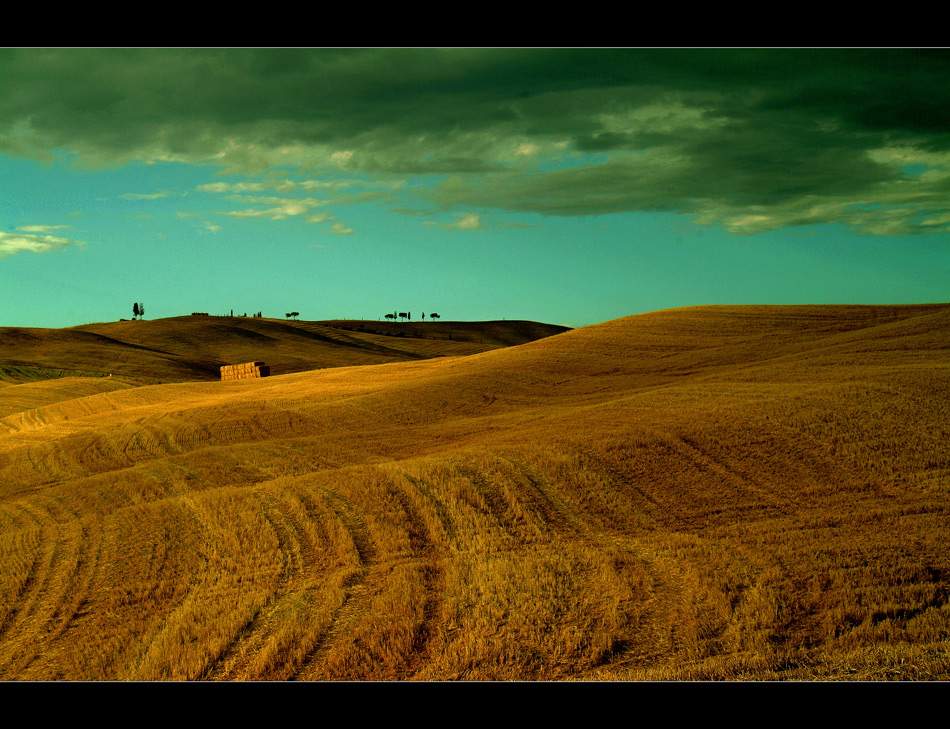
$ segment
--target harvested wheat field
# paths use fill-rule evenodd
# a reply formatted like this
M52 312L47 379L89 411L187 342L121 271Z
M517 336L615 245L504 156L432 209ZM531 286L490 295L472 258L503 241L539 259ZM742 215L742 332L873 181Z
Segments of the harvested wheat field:
M131 379L77 376L0 386L0 678L8 680L447 680L948 679L950 666L950 305L894 306L700 307L643 314L479 353L293 372L259 379L142 384ZM162 346L126 339L127 362L145 361L156 380L226 364L210 343L189 345L194 365L157 366L173 349L174 322L165 321ZM273 366L281 358L259 347L236 352L234 362L260 359ZM340 334L383 346L393 337L351 331ZM70 338L106 336L89 327ZM301 322L300 331L330 336ZM284 344L284 358L303 357Z

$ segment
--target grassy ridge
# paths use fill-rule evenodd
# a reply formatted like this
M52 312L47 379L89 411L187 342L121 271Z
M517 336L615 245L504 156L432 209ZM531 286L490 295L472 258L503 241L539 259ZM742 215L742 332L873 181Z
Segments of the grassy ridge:
M0 327L0 383L68 376L121 376L141 384L219 379L219 366L247 361L266 360L274 375L328 367L351 366L469 354L522 343L560 332L566 328L532 322L440 322L409 324L289 321L240 317L185 316L154 320L109 322L62 329Z
M4 679L505 679L950 678L950 555L944 545L950 518L950 306L913 307L703 307L629 317L512 347L453 357L293 373L254 381L178 383L139 387L61 381L0 388L21 393L0 416L0 673Z

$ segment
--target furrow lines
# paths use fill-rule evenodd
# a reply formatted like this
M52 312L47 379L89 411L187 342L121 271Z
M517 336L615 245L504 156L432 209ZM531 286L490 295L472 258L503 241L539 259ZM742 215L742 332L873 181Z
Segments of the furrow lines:
M27 576L15 598L11 601L11 605L0 625L0 645L6 642L8 635L12 630L12 626L17 622L28 606L32 594L42 579L41 573L43 557L37 552L31 562ZM16 504L39 529L39 542L42 547L43 542L44 526L41 520L25 504Z
M487 508L484 512L484 516L492 518L503 528L509 538L516 539L520 536L510 523L509 512L509 506L502 496L498 494L495 486L490 483L476 467L460 464L458 470L472 485L484 501Z
M397 678L402 679L410 679L420 673L425 667L429 659L431 642L437 633L442 622L443 602L438 596L442 594L440 587L443 579L442 570L438 565L429 563L422 567L422 581L421 590L425 596L422 612L422 622L414 628L412 653L408 664Z
M11 652L0 666L0 676L20 677L39 656L42 646L59 635L72 617L78 604L72 602L78 587L83 583L82 576L86 568L83 563L83 526L75 521L59 523L51 513L47 512L48 517L43 528L44 538L49 544L42 559L42 564L23 595L18 611L8 623L8 634L4 644ZM68 600L73 609L63 603Z
M75 546L75 554L68 571L61 579L63 584L44 629L44 641L55 643L67 634L74 625L91 593L91 588L99 568L102 546L102 526L94 519L81 520L77 514L68 526L71 533L70 544ZM21 673L26 674L33 663L40 659L41 654L37 652L29 662L22 666ZM65 677L54 673L50 676L48 669L39 675L48 676L53 680Z
M527 481L527 486L519 489L527 498L533 511L537 513L553 534L563 537L570 535L577 537L590 535L591 529L577 509L561 496L547 480L540 476L526 465L511 457L502 457Z
M271 598L244 626L235 638L208 669L202 678L216 680L245 677L267 642L275 639L275 633L281 629L278 618L286 602L299 599L307 590L305 586L309 571L308 567L314 563L314 549L303 525L295 518L287 504L262 488L255 493L261 502L263 515L276 535L285 561L278 583Z
M701 469L714 473L726 481L737 485L744 491L753 493L767 504L768 510L783 516L787 516L790 510L790 503L778 503L778 499L774 493L765 489L726 464L714 458L699 448L695 442L665 431L653 429L654 433L668 444L685 458Z
M343 583L344 597L340 606L336 609L324 634L318 638L310 651L301 661L296 671L287 678L294 680L317 680L323 677L322 672L325 657L335 649L338 643L345 641L350 627L364 612L369 598L367 580L377 563L378 551L371 533L365 523L345 499L327 489L318 489L337 516L349 535L359 560L359 566Z

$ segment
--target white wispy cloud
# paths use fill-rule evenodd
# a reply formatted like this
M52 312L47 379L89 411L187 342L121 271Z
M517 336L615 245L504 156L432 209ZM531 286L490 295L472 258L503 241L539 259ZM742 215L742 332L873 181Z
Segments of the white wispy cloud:
M292 198L282 198L270 196L264 197L248 197L234 196L233 200L253 204L260 204L269 206L264 208L251 208L235 211L219 212L219 214L242 218L265 218L273 220L281 220L305 214L315 207L326 205L327 201L311 198L298 199Z
M482 227L479 214L471 213L463 216L456 222L447 226L449 228L455 228L463 230L476 230Z
M274 178L253 182L238 182L232 183L222 182L208 183L197 186L196 191L223 194L227 193L236 194L271 191L283 194L295 192L305 192L324 191L328 193L355 190L375 189L389 191L395 190L405 186L406 180L402 179L380 180L371 180L344 177L335 179L323 180L306 179L297 180Z
M73 226L65 225L32 225L28 226L22 226L17 228L16 230L27 233L34 233L45 234L51 231L66 229L69 229Z
M71 240L51 235L39 235L28 233L12 233L0 232L0 258L7 257L21 252L44 253L62 249L72 246L83 246L84 242ZM25 226L29 228L55 228L68 226Z
M257 192L269 190L291 190L295 189L295 185L291 182L289 186L283 185L275 180L270 182L252 182L230 183L221 182L215 183L210 183L197 186L198 191L214 193L234 193Z
M484 226L480 215L476 213L461 214L454 223L424 222L423 225L428 226L437 226L444 230L462 230L467 231L482 230Z
M336 235L349 235L354 233L354 230L345 224L341 222L337 222L333 224L330 230L325 232Z
M168 197L177 194L170 191L162 191L160 192L147 194L143 193L125 193L119 196L121 199L132 200L150 200Z
M352 158L354 153L353 150L343 150L332 153L331 158L338 163L343 164L347 162Z

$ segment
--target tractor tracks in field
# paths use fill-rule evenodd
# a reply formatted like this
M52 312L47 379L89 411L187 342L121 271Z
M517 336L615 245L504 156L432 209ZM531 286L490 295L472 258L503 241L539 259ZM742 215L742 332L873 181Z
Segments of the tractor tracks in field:
M351 501L326 486L314 485L296 493L297 505L293 504L287 494L259 494L265 518L276 536L284 562L280 577L271 598L250 619L201 676L205 680L309 680L335 677L333 668L351 649L361 626L372 617L371 606L375 597L387 588L387 579L391 570L417 560L407 555L394 555L391 559L382 555L371 527ZM332 540L315 539L311 530L320 528L312 522L304 523L310 513L319 513L325 517L331 515L347 538L349 558L339 554L331 559L317 551L327 549Z
M674 660L687 660L714 646L721 635L708 633L709 628L696 628L702 611L712 609L702 591L704 565L688 555L692 548L698 555L705 549L724 550L733 560L746 566L748 583L742 589L757 587L763 570L783 570L779 563L760 554L725 544L704 532L716 524L694 514L664 513L663 504L649 497L649 489L634 488L622 468L588 453L585 457L595 470L614 480L614 487L628 490L646 498L658 523L663 525L654 538L651 531L638 534L612 529L598 533L597 540L625 551L640 562L649 580L647 599L642 602L637 621L638 629L621 638L620 648L598 665L577 677L585 681L618 675L617 669L640 669ZM794 514L794 504L701 447L695 440L657 428L649 428L652 437L699 474L711 474L731 500L730 507L745 518L783 520ZM730 597L733 601L733 622L743 598L741 590ZM687 549L681 556L677 549ZM729 630L726 625L715 630Z
M344 579L342 601L335 609L327 627L316 639L308 652L288 676L289 680L311 680L321 675L325 658L342 642L347 640L351 626L362 615L369 596L368 573L378 566L378 550L369 528L350 503L343 497L327 489L321 489L318 494L332 510L348 534L356 554L356 568Z
M21 508L40 529L40 552L34 560L14 606L0 628L0 677L18 679L31 677L31 666L39 662L50 662L51 649L67 631L80 614L89 595L98 569L102 546L102 526L94 519L83 519L77 514L56 507L19 504ZM39 670L38 676L56 677L55 670Z
M550 537L561 538L613 555L619 570L623 561L631 560L642 568L648 582L644 592L629 595L629 612L623 626L614 638L614 649L600 658L597 666L589 672L592 676L607 668L648 663L675 650L678 643L679 624L688 603L688 593L674 562L651 544L649 532L637 533L628 532L619 525L606 524L573 501L568 485L552 483L550 479L516 458L504 457L506 461L524 478L519 491L536 515L541 518ZM616 475L594 466L594 470L609 483L616 479ZM647 500L650 506L656 506L654 502Z
M408 490L413 489L425 497L421 482L401 472L391 476L387 492L403 512L404 519L400 521L408 536L409 553L382 554L370 528L349 502L335 494L329 499L338 517L349 533L359 559L359 569L352 574L345 585L345 598L335 612L328 627L292 676L293 680L318 680L347 678L340 671L350 657L362 650L363 628L373 617L372 607L375 601L388 590L396 589L391 581L395 571L409 569L421 573L421 585L412 591L412 599L421 595L421 619L408 626L399 626L412 632L411 645L389 678L402 680L411 678L424 667L428 657L428 647L440 614L440 606L437 597L441 574L435 541Z
M55 548L57 542L44 533L50 529L33 510L21 503L16 505L26 517L39 531L39 544L41 553L34 555L23 583L14 599L12 608L8 611L0 627L0 645L8 641L17 624L22 622L25 616L29 614L43 583L49 578L49 564L53 558L52 552ZM0 666L0 675L2 675L6 663Z
M278 643L287 613L303 603L314 587L313 565L318 563L316 550L320 547L313 540L298 511L307 507L299 498L293 503L294 495L273 493L261 488L257 493L263 517L275 535L284 562L272 595L240 629L235 637L209 666L200 678L204 680L221 680L273 678L269 675L257 675L262 669L262 655L269 650L274 653L273 643ZM287 674L287 667L277 664L266 666L269 671ZM277 678L287 678L287 675L278 675Z
M524 507L538 519L543 528L552 534L566 536L573 539L587 539L593 534L593 530L580 510L559 493L557 488L535 470L513 457L499 457L523 478L523 483L511 478L511 483L518 490L518 495L522 497Z
M726 484L731 484L737 492L733 500L737 506L757 500L768 517L785 517L789 515L793 505L786 500L780 499L776 494L742 473L723 459L717 458L703 448L694 440L668 431L651 428L651 432L681 457L692 464L701 471L712 473ZM754 508L746 505L745 509Z
M443 581L443 569L440 563L442 554L439 547L446 537L451 537L455 530L455 526L444 504L432 488L422 479L401 470L403 481L434 509L443 533L438 536L426 523L418 508L413 506L406 490L396 489L409 519L413 522L416 533L423 537L415 547L412 558L406 563L421 574L420 594L422 603L420 620L412 625L412 646L403 665L394 677L400 680L411 679L424 669L429 659L431 642L438 631L443 611L440 586Z

